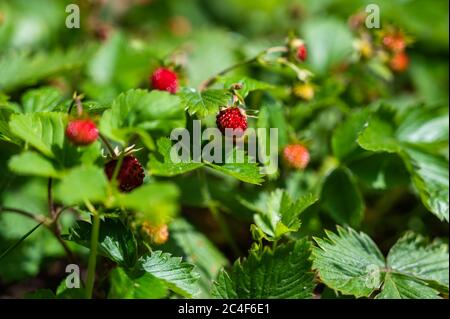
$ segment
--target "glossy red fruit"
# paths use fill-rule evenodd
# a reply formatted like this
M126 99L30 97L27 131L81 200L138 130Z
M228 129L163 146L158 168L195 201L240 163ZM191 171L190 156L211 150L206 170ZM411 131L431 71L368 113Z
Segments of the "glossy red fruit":
M392 70L397 72L401 72L405 71L408 67L409 63L409 58L407 54L403 52L399 52L399 53L394 54L390 61L390 66Z
M305 45L303 44L302 44L297 47L296 58L303 62L307 59L307 49Z
M133 155L128 155L123 158L122 164L117 175L117 181L118 179L120 189L125 192L128 192L141 185L145 176L144 171L142 166L139 162ZM111 180L113 176L115 168L117 164L118 160L110 160L105 166L105 172L109 180Z
M232 129L232 133L238 137L243 135L248 126L247 119L247 115L246 117L245 111L238 107L230 107L220 111L216 118L216 122L217 126L222 133L226 135L226 128Z
M76 145L83 146L88 145L94 142L98 137L98 130L95 124L92 120L88 119L79 119L77 120L73 120L69 122L66 128L66 133L65 131L67 137L72 143Z
M283 157L286 163L291 167L298 169L304 169L308 164L310 160L310 157L308 149L304 146L300 144L290 144L285 147L283 151Z
M151 76L151 85L153 89L164 91L167 91L173 94L177 92L178 88L178 77L176 73L166 68L161 67L155 70Z
M383 45L388 49L394 52L398 52L403 51L406 47L406 42L404 36L401 34L387 34L383 39Z

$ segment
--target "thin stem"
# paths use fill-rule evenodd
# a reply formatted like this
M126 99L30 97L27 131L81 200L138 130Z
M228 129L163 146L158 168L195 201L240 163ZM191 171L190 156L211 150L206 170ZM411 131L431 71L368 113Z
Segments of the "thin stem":
M40 223L46 223L50 221L44 216L40 215L36 215L32 213L21 209L8 207L1 207L0 205L0 213L3 212L11 212L19 214L32 219Z
M288 48L284 46L275 46L277 47L272 47L264 50L258 54L256 56L240 62L230 66L226 68L209 78L200 84L199 89L201 91L203 91L209 87L213 84L218 80L220 76L222 76L231 71L237 68L257 61L262 57L269 54L280 52L287 52Z
M54 218L54 214L55 214L53 201L52 192L52 178L49 178L48 180L47 193L48 207L49 217Z
M92 228L90 246L90 252L89 256L88 265L86 285L86 299L92 299L93 290L94 286L96 269L97 249L99 234L100 222L100 218L99 214L95 209L90 202L86 201L86 205L91 212L93 216Z
M33 227L29 232L28 232L24 235L17 241L12 245L5 250L0 256L0 260L7 256L8 253L18 246L28 237L44 223L42 222Z
M113 159L116 155L112 146L103 134L99 133L99 136L100 138L107 148L109 153L110 153L111 157L113 157Z
M200 178L202 181L202 188L201 190L206 201L206 203L212 215L218 224L222 232L229 244L233 252L237 256L241 256L242 252L235 241L227 224L211 197L204 172L201 168L199 171Z

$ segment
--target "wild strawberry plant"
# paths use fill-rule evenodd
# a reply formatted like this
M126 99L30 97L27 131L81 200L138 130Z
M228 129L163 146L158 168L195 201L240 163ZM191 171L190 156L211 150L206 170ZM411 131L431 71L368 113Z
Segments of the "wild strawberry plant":
M365 27L365 13L352 14L347 25L340 20L312 18L289 36L275 37L276 41L246 40L219 29L192 31L181 17L170 21L170 31L146 35L133 29L140 26L131 20L122 27L99 20L101 5L81 11L92 18L80 34L67 33L66 49L55 49L39 37L25 44L34 50L26 50L9 30L21 28L9 19L20 13L21 3L0 4L0 42L6 49L0 56L0 273L0 295L36 298L263 298L448 298L448 232L449 210L448 167L448 110L446 85L448 73L428 69L421 50L414 50L414 35L391 23L374 30ZM26 293L16 293L17 285L35 276L44 284L27 286ZM118 21L140 15L130 6L122 18L112 10L112 17ZM61 4L50 0L47 5L57 11Z

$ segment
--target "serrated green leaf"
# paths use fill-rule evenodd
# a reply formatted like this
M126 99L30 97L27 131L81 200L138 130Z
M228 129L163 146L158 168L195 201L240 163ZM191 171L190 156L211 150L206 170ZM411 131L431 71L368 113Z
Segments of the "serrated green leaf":
M167 294L167 289L163 282L149 273L145 273L140 276L131 276L122 268L115 268L110 275L110 289L108 293L108 299L151 299L164 298Z
M0 58L0 74L2 74L0 81L0 89L7 92L22 86L30 85L55 74L66 72L79 68L85 63L90 53L90 49L81 47L68 50L66 52L60 51L55 51L48 53L40 52L32 54L28 51L10 51Z
M57 89L53 87L42 87L40 88L27 91L22 97L22 105L24 113L42 112L53 111L58 105L62 100L62 96L61 92Z
M52 162L35 152L27 151L20 154L13 156L9 161L8 166L10 170L16 174L23 175L29 175L47 177L60 177L60 175L55 168Z
M170 153L172 146L172 141L168 138L160 138L157 143L159 152L163 158L163 162L159 161L155 155L150 155L149 168L148 168L151 174L161 176L174 176L185 173L196 169L203 166L203 163L196 163L191 161L187 162L184 162L177 156L180 162L176 163L172 162Z
M261 252L250 252L250 255L245 259L236 261L231 270L221 272L213 286L212 295L218 298L261 299L283 298L286 299L304 299L312 297L314 286L313 275L310 271L311 264L309 260L310 250L310 244L306 239L277 246L274 251L266 248Z
M50 157L54 157L53 147L62 148L64 141L64 135L67 118L67 115L63 113L49 112L44 113L18 114L12 114L10 118L9 125L11 132L28 144L29 144L45 155Z
M185 116L180 99L176 96L164 91L150 91L139 89L133 89L119 95L113 102L110 110L105 111L102 116L100 123L100 130L107 136L119 142L126 143L128 138L138 130L145 131L155 131L169 132L174 128L185 126Z
M218 113L221 106L226 106L228 102L231 97L231 93L227 90L211 89L201 92L194 89L184 88L178 95L180 96L182 103L191 116L192 115L196 114L200 119L208 115Z
M405 115L400 115L396 119L392 113L386 116L385 109L378 110L369 121L367 126L361 133L358 139L359 145L365 149L376 152L395 152L401 156L412 178L413 183L420 195L421 200L427 208L441 220L449 221L449 205L448 160L442 157L436 150L436 146L443 144L448 144L448 123L444 123L443 118L448 116L448 111L426 109L420 110L415 110ZM439 116L435 117L436 111Z
M189 298L195 296L198 292L198 287L197 283L200 276L194 271L194 266L181 260L183 259L179 257L173 257L168 253L164 253L161 251L155 251L151 253L143 256L138 260L139 268L155 277L163 281L168 288L176 293Z
M246 183L255 184L259 185L263 180L263 176L261 173L257 163L249 161L249 157L246 155L244 151L235 149L228 154L224 162L226 163L220 164L205 162L205 164L215 170L225 174L236 178ZM235 159L242 159L245 161L242 163L235 163L238 161Z
M415 278L402 274L393 272L385 274L384 284L382 290L376 297L378 299L440 299L437 291L431 288L424 282Z
M293 202L287 191L278 189L270 193L262 193L254 204L243 201L246 206L258 213L254 215L255 224L267 235L265 239L272 240L277 240L286 233L297 231L300 227L300 222L299 215L307 208L316 202L318 199L311 194L299 198L297 201Z
M110 259L120 265L127 268L133 267L137 260L137 242L131 230L124 225L120 220L116 219L106 218L100 222L100 227L98 245L98 253ZM70 228L69 233L65 238L68 240L73 241L90 249L91 234L92 224L85 221L78 221L74 226Z
M428 282L433 281L443 285L448 291L449 279L449 260L448 245L437 241L429 243L427 239L420 235L416 235L412 232L408 232L401 238L397 242L390 250L387 259L387 266L398 272L415 277Z
M365 233L358 233L350 228L343 228L338 226L338 234L327 232L328 239L315 239L318 246L313 248L312 252L313 262L312 267L317 270L321 280L329 287L333 289L338 290L344 294L349 294L359 297L368 297L374 290L379 288L381 284L381 277L379 277L381 271L385 266L385 261L383 256L374 242Z
M356 226L360 224L363 218L364 210L364 203L353 176L347 168L343 167L334 170L327 176L323 184L320 198L321 206L337 223L354 226Z

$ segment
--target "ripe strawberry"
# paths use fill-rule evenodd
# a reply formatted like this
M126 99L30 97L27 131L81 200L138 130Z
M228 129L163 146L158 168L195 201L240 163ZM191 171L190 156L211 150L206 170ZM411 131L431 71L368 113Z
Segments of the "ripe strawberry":
M306 60L307 56L307 51L306 46L302 43L297 47L296 58L303 62Z
M383 45L388 49L394 52L399 52L404 51L405 47L406 47L406 43L405 39L403 35L399 33L395 34L390 34L386 35L383 39Z
M78 120L73 120L69 122L66 128L66 135L71 142L76 145L83 146L88 145L94 142L98 137L98 130L95 124L92 120L88 119L76 119Z
M120 189L125 192L128 192L141 185L145 176L144 173L143 167L135 157L131 155L128 155L123 158L122 164L117 175L117 179L119 182ZM115 168L117 164L118 160L111 160L106 164L104 169L106 174L110 180L113 176Z
M397 72L401 72L405 71L408 67L409 63L409 58L407 54L403 52L397 52L399 53L394 54L390 61L390 65L391 69Z
M247 118L246 114L244 110L238 107L230 107L220 111L216 118L216 122L217 126L222 133L225 134L225 129L232 129L232 133L238 137L242 136L247 128L248 127Z
M159 245L164 243L168 240L169 236L169 233L167 224L163 224L158 226L154 226L149 223L150 222L144 221L142 225L142 229L144 232L150 239L154 244L158 244Z
M300 144L290 144L285 147L283 151L283 156L286 163L291 167L298 169L303 169L308 165L310 158L310 156L307 148L304 146Z
M151 78L151 84L153 89L164 91L167 91L173 94L177 92L178 88L178 77L176 73L166 68L161 67L157 69L152 73Z

